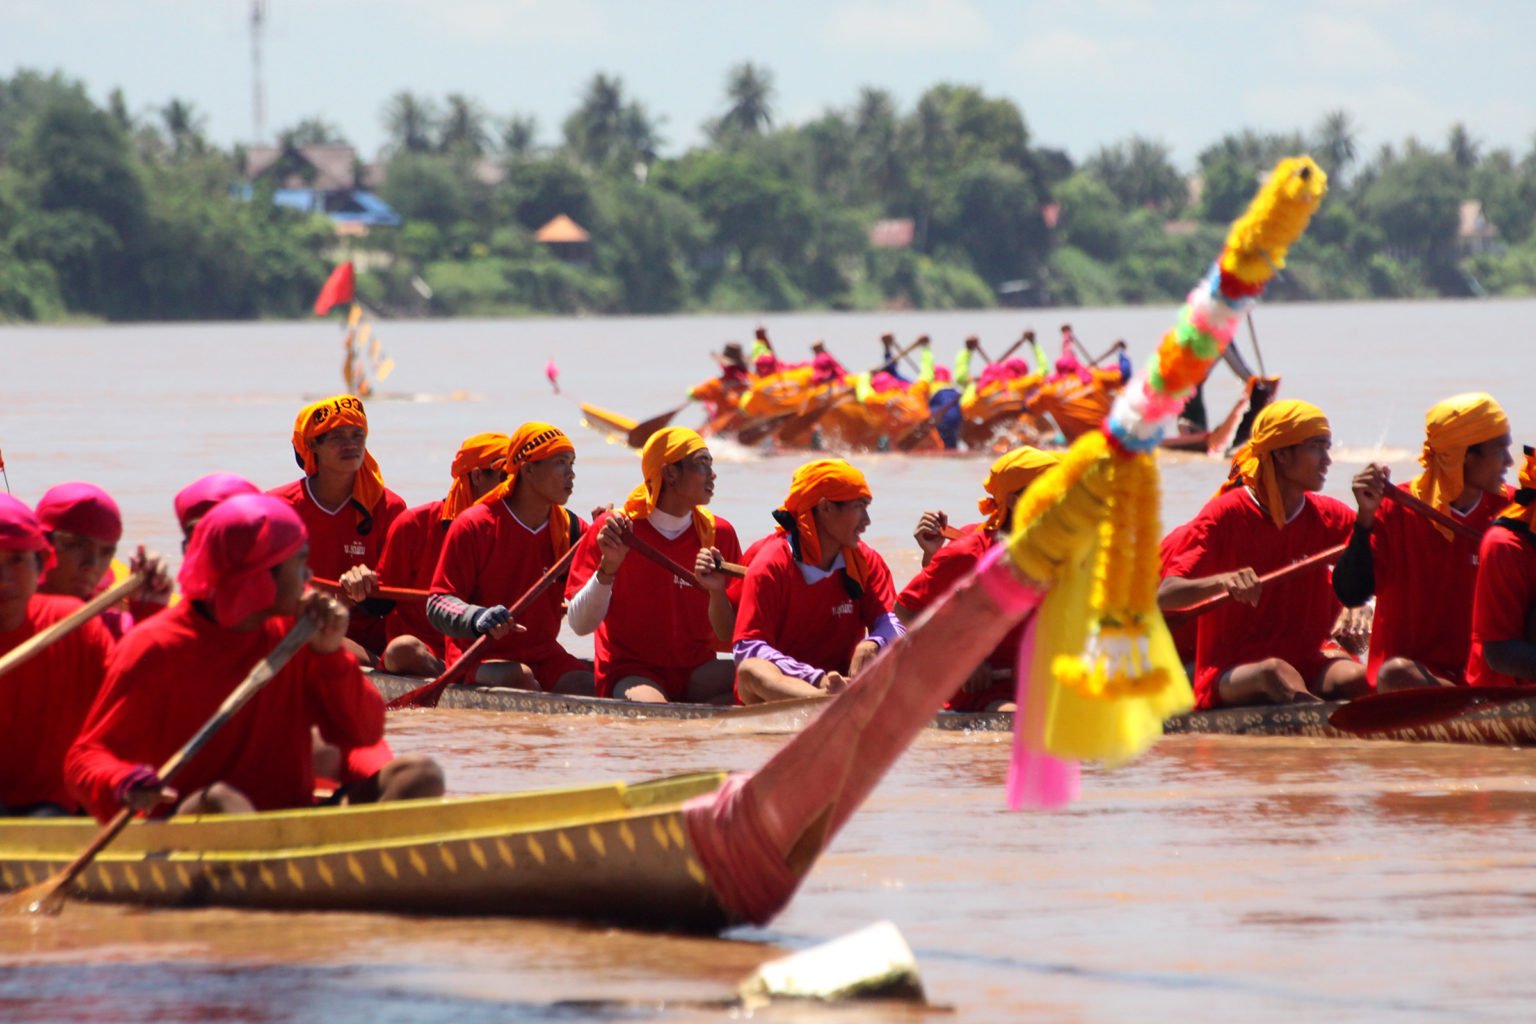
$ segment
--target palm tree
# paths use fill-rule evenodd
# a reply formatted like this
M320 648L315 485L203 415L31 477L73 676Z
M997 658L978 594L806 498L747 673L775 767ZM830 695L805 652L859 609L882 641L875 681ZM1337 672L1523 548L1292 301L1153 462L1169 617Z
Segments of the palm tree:
M1327 173L1331 176L1337 176L1342 180L1345 172L1354 161L1357 154L1356 147L1357 129L1348 113L1340 108L1326 114L1316 130L1316 150Z
M179 158L188 155L202 152L206 145L202 134L205 118L197 113L192 103L174 98L159 110L175 156Z
M464 155L479 156L489 147L490 136L487 130L487 116L477 102L461 94L455 93L447 96L445 113L440 126L440 149L445 152Z
M897 120L894 100L889 92L871 87L863 87L853 113L853 130L855 150L855 163L860 175L873 185L875 196L883 201L889 199L899 186L904 176L897 136Z
M532 156L536 151L537 120L531 115L513 114L507 118L502 127L501 137L503 149L508 156L519 159L523 159Z
M578 108L566 119L563 128L567 146L578 159L590 166L600 167L623 160L652 160L660 143L654 123L638 102L625 102L622 79L598 73L589 83Z
M383 121L390 138L390 147L397 152L429 152L433 147L433 139L437 129L437 113L434 105L430 100L419 97L407 91L402 91L394 95L386 104Z
M1458 121L1450 130L1448 141L1448 150L1457 167L1468 170L1476 166L1480 159L1479 143L1473 139L1465 125Z
M716 135L761 135L771 127L773 122L772 103L774 89L771 71L748 62L732 67L727 77L726 91L729 107L716 124Z

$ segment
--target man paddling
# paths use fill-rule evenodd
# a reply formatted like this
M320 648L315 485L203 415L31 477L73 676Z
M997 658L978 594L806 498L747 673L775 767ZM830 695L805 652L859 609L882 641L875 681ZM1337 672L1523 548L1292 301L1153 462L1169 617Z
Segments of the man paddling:
M1526 445L1518 486L1511 504L1502 509L1481 540L1472 614L1471 639L1465 679L1471 686L1507 686L1536 684L1536 638L1532 631L1536 606L1536 481L1536 448Z
M995 460L982 487L988 495L979 501L979 510L988 517L982 522L962 528L960 538L946 544L941 529L948 519L941 513L924 513L917 536L929 560L898 597L893 612L905 626L910 626L920 614L967 576L995 543L999 532L1009 523L1017 501L1038 478L1059 461L1059 456L1024 445ZM1020 622L944 706L954 711L987 711L1012 710L1015 690L1013 672L1023 626Z
M93 619L44 648L41 652L0 676L0 816L48 817L78 813L79 805L64 780L64 759L103 683L114 640L101 622ZM77 597L42 594L37 588L51 547L33 511L10 495L0 495L0 657L62 620L81 606Z
M72 482L54 486L44 493L36 508L36 516L50 544L49 558L38 586L39 593L70 596L86 601L114 583L113 562L124 528L117 504L106 491L90 483ZM149 582L124 605L106 610L99 619L114 639L119 639L136 624L164 609L174 589L165 563L158 555L147 552L141 544L127 567L129 572L143 572Z
M1354 512L1341 502L1320 494L1330 465L1331 431L1324 413L1312 404L1291 399L1266 407L1256 420L1251 442L1233 459L1234 476L1188 525L1181 550L1170 557L1159 591L1160 607L1183 608L1224 592L1235 599L1199 618L1194 687L1198 708L1348 698L1367 690L1364 666L1346 658L1333 658L1323 650L1340 609L1322 564L1265 586L1257 576L1346 541L1354 525Z
M727 578L718 569L721 561L740 562L742 549L733 525L704 508L713 497L715 477L712 456L701 435L687 428L671 427L652 435L642 451L643 482L630 496L622 511L611 511L598 518L577 546L567 587L570 626L579 636L595 632L595 678L597 695L647 702L731 703L734 663L715 654L730 647L736 613L726 593ZM700 591L655 562L630 552L622 537L629 529L640 540L693 573L705 589Z
M1350 543L1332 574L1334 591L1347 607L1363 605L1374 593L1376 602L1367 666L1371 680L1380 691L1463 684L1471 640L1472 611L1478 570L1478 542L1432 521L1386 492L1390 472L1373 462L1356 475L1352 484L1359 510ZM1481 534L1508 503L1505 482L1512 442L1506 413L1489 394L1473 393L1455 396L1431 407L1426 416L1426 436L1419 462L1425 470L1405 486L1407 493Z
M383 737L384 705L344 648L349 614L336 599L307 592L309 550L304 524L290 505L270 495L235 495L214 506L197 525L178 578L186 600L130 633L116 651L104 686L66 760L66 777L76 797L101 821L125 806L157 816L178 813L241 813L312 805L314 783L311 728L317 726L328 741L347 747L375 744ZM194 734L257 663L277 645L298 615L311 616L320 626L310 640L255 698L185 765L175 792L164 786L154 770ZM378 795L382 800L441 793L440 775L429 785L389 785Z
M755 545L742 587L734 640L737 697L746 704L841 692L860 669L905 630L891 612L896 597L889 568L879 554L859 539L869 524L871 493L862 473L841 459L811 461L795 472L787 498L774 515L779 530Z
M294 457L306 475L293 482L268 492L293 506L308 531L312 572L317 576L338 581L356 566L377 567L390 525L407 508L403 498L386 487L377 462L368 450L368 422L363 402L355 396L342 394L305 406L296 417L291 440ZM352 653L368 666L376 663L387 645L384 618L389 605L366 603L352 610L348 638Z
M484 655L490 662L476 675L478 681L526 689L590 695L595 691L591 664L569 653L557 642L563 613L561 587L546 590L513 623L507 607L541 578L579 540L587 524L565 506L574 488L575 447L563 431L548 423L530 421L511 434L504 463L508 477L455 519L448 531L430 589L427 611L429 621L445 635L448 659L453 662L481 635L491 636Z

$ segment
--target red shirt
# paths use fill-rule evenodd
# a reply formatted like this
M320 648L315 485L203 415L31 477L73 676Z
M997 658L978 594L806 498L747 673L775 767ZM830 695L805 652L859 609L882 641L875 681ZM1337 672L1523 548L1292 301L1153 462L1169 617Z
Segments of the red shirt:
M1519 679L1496 672L1487 665L1483 653L1485 644L1510 640L1530 641L1526 618L1536 604L1536 543L1528 534L1496 524L1484 534L1479 551L1479 561L1472 612L1470 649L1466 669L1466 681L1472 686L1502 686L1531 685L1531 680Z
M966 528L964 535L938 549L928 564L908 584L897 599L897 603L910 612L919 614L942 597L969 574L994 543L995 535L977 528ZM956 692L945 705L948 710L983 711L996 700L1013 700L1016 682L1008 680L976 693ZM988 657L986 663L990 668L1012 670L1015 666L1027 617L1013 627Z
M405 502L399 495L387 488L374 510L368 532L362 533L358 507L350 501L335 512L322 508L314 499L305 477L267 492L290 503L298 513L306 528L310 547L309 566L315 577L338 581L342 574L356 565L378 566L389 530L395 519L406 510ZM347 636L369 650L379 654L387 643L383 618L354 609Z
M476 505L457 516L449 529L430 588L433 593L450 594L475 605L512 605L557 562L547 521L530 530L513 515L504 500ZM541 661L562 650L557 641L563 615L563 589L558 584L551 586L516 618L527 631L509 634L482 647L485 658L533 662ZM456 659L474 640L446 637L449 661ZM573 544L586 529L586 522L574 516L577 527L570 539Z
M1316 663L1341 608L1332 590L1329 566L1320 564L1264 586L1257 608L1230 600L1199 617L1194 688L1198 708L1215 707L1217 679L1230 668L1271 658L1282 659L1302 671ZM1260 576L1346 541L1353 527L1355 512L1337 499L1307 493L1301 510L1280 529L1245 486L1212 499L1188 525L1185 548L1165 565L1166 577L1201 578L1250 566Z
M709 594L686 583L653 561L633 551L627 555L616 576L608 609L595 631L594 664L598 696L607 697L627 666L681 669L691 669L714 659L722 647L708 618ZM646 518L634 523L635 534L690 571L702 546L691 526L674 539L666 539ZM577 545L566 590L568 600L581 590L602 561L596 535L607 515L597 518ZM725 562L740 562L742 551L733 525L717 516L715 544Z
M1454 532L1449 541L1422 515L1388 497L1381 502L1370 537L1376 600L1367 668L1373 685L1382 662L1393 657L1406 657L1422 663L1435 675L1458 683L1463 681L1471 640L1472 612L1477 575L1479 543ZM1465 517L1451 511L1459 520L1482 532L1507 502L1485 495Z
M64 756L80 730L106 676L106 668L114 641L101 622L92 619L0 678L0 796L0 804L14 811L37 803L53 803L72 811L80 808L64 780ZM36 594L29 600L23 624L14 630L0 633L0 655L8 652L78 609L82 602L70 596Z
M1188 665L1195 662L1198 631L1198 618L1188 618L1169 627L1178 656L1183 664ZM1187 523L1174 528L1160 543L1160 579L1166 579L1170 574L1168 570L1169 565L1181 556L1188 545L1189 527Z
M867 566L869 578L860 598L854 600L845 585L846 569L840 568L815 584L806 582L786 536L778 535L765 541L749 566L743 585L733 641L760 640L793 659L824 671L847 673L854 649L881 615L890 611L896 598L889 567L878 553L861 541L857 547Z
M383 586L429 590L451 521L441 519L442 501L438 500L409 509L397 517L389 529L377 571ZM410 635L422 640L441 658L444 653L444 637L428 621L425 610L425 601L399 601L386 619L386 638L391 641L401 635Z
M218 626L195 609L194 602L185 601L132 630L116 648L103 688L67 758L64 772L72 791L90 812L103 821L119 809L117 788L142 764L157 769L195 734L252 669L291 628L292 620L273 618L247 633ZM373 745L383 738L384 701L364 678L352 656L342 651L322 656L305 647L188 762L171 784L183 797L220 780L243 793L260 810L308 806L313 802L314 778L311 727L318 726L324 740L345 749ZM168 816L174 805L163 805L155 814Z

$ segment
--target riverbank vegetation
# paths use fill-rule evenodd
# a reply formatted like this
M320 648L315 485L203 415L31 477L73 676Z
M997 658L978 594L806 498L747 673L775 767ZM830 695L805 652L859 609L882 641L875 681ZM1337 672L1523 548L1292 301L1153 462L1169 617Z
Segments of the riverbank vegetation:
M274 204L278 180L246 177L248 153L210 145L195 106L180 99L140 112L117 92L102 106L67 76L23 71L0 81L0 319L223 319L303 316L333 260L355 258L363 296L386 312L422 316L964 307L1176 302L1266 170L1281 155L1309 151L1330 174L1331 195L1270 294L1296 300L1531 294L1536 285L1536 152L1485 151L1464 125L1453 126L1441 145L1415 139L1361 154L1356 124L1341 110L1307 130L1274 135L1239 129L1214 141L1190 168L1175 167L1165 146L1145 137L1110 142L1081 160L1034 137L1014 102L961 85L936 84L906 111L877 87L800 125L776 121L771 73L746 63L732 70L702 145L665 157L662 122L610 75L596 75L552 142L525 116L494 117L477 99L397 94L381 113L391 141L373 164L355 163L351 184L377 194L402 217L401 225L339 234L331 218ZM312 118L282 133L283 146L346 145L344 129ZM562 213L589 235L585 242L541 243L535 233Z

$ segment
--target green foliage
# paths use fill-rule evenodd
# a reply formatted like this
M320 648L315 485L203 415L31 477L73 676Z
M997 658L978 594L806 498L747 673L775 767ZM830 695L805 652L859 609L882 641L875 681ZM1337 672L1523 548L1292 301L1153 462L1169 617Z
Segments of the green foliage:
M1063 245L1072 247L1095 260L1113 261L1123 254L1128 235L1123 210L1109 187L1096 176L1086 172L1079 172L1061 183L1056 190L1056 199L1060 203L1059 232Z

